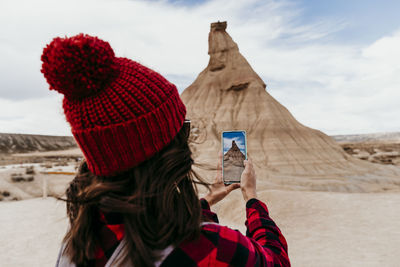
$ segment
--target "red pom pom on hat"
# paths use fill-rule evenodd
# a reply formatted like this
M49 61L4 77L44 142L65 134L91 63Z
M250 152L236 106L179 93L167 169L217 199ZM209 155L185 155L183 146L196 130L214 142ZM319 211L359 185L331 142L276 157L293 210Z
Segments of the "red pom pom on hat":
M84 34L80 34L75 36L62 38L58 37L53 39L51 43L44 48L41 59L43 63L41 70L50 86L50 90L55 90L65 95L66 98L73 100L82 99L88 96L96 94L106 87L117 73L117 68L114 64L115 55L109 43L94 37Z

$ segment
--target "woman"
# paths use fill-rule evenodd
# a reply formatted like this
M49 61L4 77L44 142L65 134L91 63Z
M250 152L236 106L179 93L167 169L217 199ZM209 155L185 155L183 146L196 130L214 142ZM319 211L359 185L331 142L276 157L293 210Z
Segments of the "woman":
M211 185L209 194L199 201L196 184L207 185L192 170L193 162L188 144L190 125L185 119L186 109L180 98L176 87L159 74L129 59L116 57L109 44L95 37L81 34L70 38L56 38L44 49L42 57L42 71L51 89L64 94L63 105L65 115L72 128L72 132L86 158L67 191L67 211L70 221L70 226L65 236L56 266L290 266L285 238L269 216L267 206L257 199L255 175L251 160L246 161L241 184L226 186L222 183L220 167L215 182ZM216 214L210 211L210 206L221 200L230 192L240 187L246 202L247 218L247 237L238 232L219 225Z

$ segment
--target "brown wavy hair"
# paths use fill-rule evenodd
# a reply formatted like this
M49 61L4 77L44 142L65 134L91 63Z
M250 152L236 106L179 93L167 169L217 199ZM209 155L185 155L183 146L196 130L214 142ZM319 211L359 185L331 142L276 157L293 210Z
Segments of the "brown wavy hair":
M197 184L208 185L192 169L193 161L191 151L188 144L187 130L184 125L181 130L168 146L157 153L150 159L127 171L112 177L102 177L92 174L87 167L86 161L82 163L75 178L67 190L67 213L70 220L70 228L63 239L66 246L66 253L74 263L80 266L85 266L94 253L98 234L98 225L99 211L106 213L110 212L122 214L128 248L123 257L126 260L130 260L133 266L152 266L159 258L155 251L165 248L170 245L178 246L183 240L198 237L200 232L201 216L201 209L198 197Z

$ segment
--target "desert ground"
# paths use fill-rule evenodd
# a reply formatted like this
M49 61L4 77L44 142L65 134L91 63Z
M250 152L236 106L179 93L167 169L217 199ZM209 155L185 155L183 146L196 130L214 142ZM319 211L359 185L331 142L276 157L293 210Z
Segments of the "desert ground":
M339 143L346 152L360 159L368 161L373 163L377 163L400 166L400 143L386 142L360 142L354 143L342 142Z
M271 216L280 227L288 242L289 248L289 255L293 266L315 267L326 266L399 266L400 228L400 194L394 193L379 193L357 194L322 192L305 192L270 190L259 191L259 198L266 202L269 208ZM0 257L1 266L54 266L61 240L67 228L67 219L65 213L65 203L50 197L46 199L38 198L13 202L0 202L0 224L2 228L0 235L2 253ZM218 212L221 224L228 225L244 232L244 204L238 191L212 209Z
M307 192L272 190L259 191L259 198L265 202L269 208L270 214L280 228L287 240L289 249L289 256L293 266L315 267L320 266L398 266L399 258L398 249L400 245L400 194L394 193L380 193L356 194L325 192ZM240 192L235 193L214 209L218 212L221 223L237 228L243 233L245 229L243 222L245 216L243 206L238 204L238 200L241 199Z

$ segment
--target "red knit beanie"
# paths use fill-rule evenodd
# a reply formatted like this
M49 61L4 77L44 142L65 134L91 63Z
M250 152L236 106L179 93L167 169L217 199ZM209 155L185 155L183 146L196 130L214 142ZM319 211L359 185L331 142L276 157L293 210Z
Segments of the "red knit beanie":
M186 112L184 105L175 86L158 73L130 59L116 57L109 43L88 35L81 34L68 38L55 38L50 44L45 47L41 58L43 63L41 71L52 89L64 94L63 106L67 121L70 123L74 137L82 150L87 161L89 169L96 175L110 176L133 167L149 158L172 141L183 124Z

